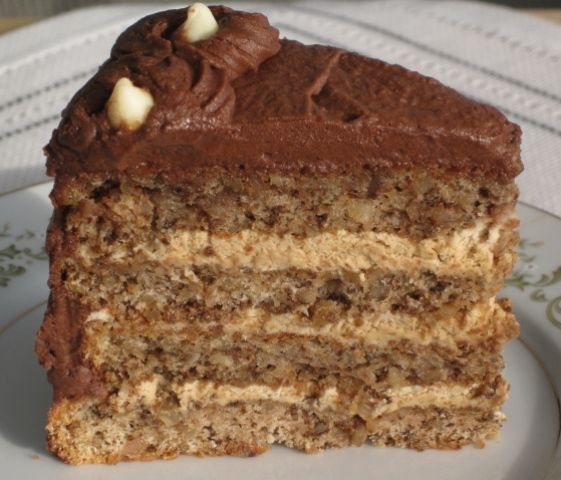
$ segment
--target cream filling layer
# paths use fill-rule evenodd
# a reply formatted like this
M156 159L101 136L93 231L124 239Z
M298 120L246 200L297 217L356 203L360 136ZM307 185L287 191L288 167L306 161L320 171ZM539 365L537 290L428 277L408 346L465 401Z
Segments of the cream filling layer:
M357 342L382 347L391 341L408 340L421 345L435 343L455 349L459 340L473 341L474 337L481 338L495 337L502 334L506 329L516 328L515 321L511 314L506 312L493 297L488 302L477 305L465 314L458 314L435 325L426 324L417 316L386 311L381 313L366 313L359 317L350 315L338 316L336 320L317 325L301 313L272 314L256 308L243 309L224 318L220 323L221 330L225 335L239 334L249 339L253 336L283 334L289 334L314 337L319 336L350 345ZM96 350L102 352L111 347L109 338L104 335L100 336L96 325L115 322L115 318L108 309L93 312L86 318L86 336L91 322L96 341ZM182 334L189 335L192 328L184 322L165 323L155 330L151 326L149 331L138 333L138 324L132 327L136 333L150 336L151 332L159 336L166 335L181 338ZM196 327L208 330L219 325L210 322ZM217 348L224 344L224 335L216 338ZM212 340L207 347L214 348Z
M245 230L235 234L212 234L206 231L177 231L170 234L165 242L140 243L130 252L115 250L111 257L114 262L124 261L131 255L137 254L148 260L180 265L218 266L223 269L245 268L257 271L267 271L291 268L306 269L315 271L341 269L358 272L376 266L393 270L397 268L417 271L422 268L435 271L452 270L459 272L476 270L489 272L494 266L494 250L503 226L510 218L506 216L503 220L490 226L487 220L478 221L473 227L425 239L417 242L401 236L385 232L368 232L354 233L342 230L301 238L291 235L280 235ZM86 262L89 256L86 245L81 253Z
M341 397L339 390L335 387L329 387L317 398L310 397L306 390L302 391L290 386L282 386L275 388L264 385L252 385L241 387L197 380L176 386L176 393L180 401L181 408L185 410L194 402L224 406L236 401L273 401L294 404L310 404L319 410L343 410L350 415L359 414L371 418L407 407L436 405L440 407L453 406L461 407L473 404L471 396L471 388L460 386L410 386L388 389L383 393L384 398L374 400L359 394L354 397L350 402Z
M417 316L386 311L378 314L366 313L359 317L344 316L335 321L314 326L312 321L294 313L270 314L254 308L248 308L233 316L231 320L222 324L224 333L237 333L246 336L268 334L292 334L311 337L320 336L332 339L344 343L362 342L367 345L383 345L396 340L408 340L424 345L435 343L455 348L457 342L463 339L472 341L474 336L487 337L504 328L508 313L492 298L486 303L477 305L464 315L459 314L435 325L427 325Z
M320 410L344 411L347 415L359 415L366 419L397 411L402 408L435 406L440 408L477 406L488 399L474 398L473 393L481 386L475 383L469 386L454 385L440 386L407 386L396 388L388 388L375 397L361 391L353 396L342 395L338 388L333 386L325 388L319 395L311 393L315 390L313 385L298 388L292 385L273 387L261 384L255 384L241 387L227 384L219 384L212 381L196 380L173 384L172 389L177 396L181 410L187 411L196 403L202 406L217 405L224 407L234 402L242 401L246 402L269 401L291 404L298 404ZM113 407L121 411L129 406L139 402L150 407L157 403L157 393L162 379L159 375L154 376L132 387L122 388L113 400ZM507 391L499 391L497 395L504 395Z

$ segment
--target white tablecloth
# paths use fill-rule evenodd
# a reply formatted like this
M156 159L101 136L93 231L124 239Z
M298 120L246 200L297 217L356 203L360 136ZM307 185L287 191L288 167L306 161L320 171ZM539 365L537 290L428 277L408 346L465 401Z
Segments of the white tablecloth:
M297 4L248 3L228 2L230 6L265 12L283 35L309 43L329 43L402 65L438 79L471 97L494 105L523 128L523 158L525 170L518 180L523 201L561 216L561 27L512 10L473 2L398 0L367 2L308 2ZM71 96L94 72L96 68L108 55L109 50L119 32L142 15L162 9L162 5L108 6L78 10L2 36L0 42L0 193L8 191L46 179L41 148L46 144L63 108Z

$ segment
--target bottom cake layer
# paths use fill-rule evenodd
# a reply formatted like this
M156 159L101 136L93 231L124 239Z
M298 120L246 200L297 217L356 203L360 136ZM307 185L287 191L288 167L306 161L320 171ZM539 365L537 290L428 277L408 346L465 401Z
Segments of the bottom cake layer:
M396 446L421 450L429 448L456 449L469 444L483 446L486 439L496 436L504 419L499 407L504 402L508 386L500 377L493 392L479 393L481 386L475 385L470 389L451 386L431 387L414 390L410 387L386 393L371 400L346 398L343 405L336 389L328 388L319 396L292 386L282 386L275 389L257 385L240 388L211 382L187 382L175 387L175 395L160 398L152 382L139 383L134 390L122 389L105 399L60 400L52 407L47 428L49 449L70 464L93 463L112 463L124 460L143 460L174 457L181 454L202 455L229 455L250 456L262 453L275 443L312 453L327 448L357 446L367 442L380 446Z

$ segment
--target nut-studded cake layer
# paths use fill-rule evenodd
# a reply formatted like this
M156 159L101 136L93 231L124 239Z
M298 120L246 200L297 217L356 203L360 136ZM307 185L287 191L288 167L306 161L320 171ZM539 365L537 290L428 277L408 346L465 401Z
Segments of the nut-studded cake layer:
M327 175L234 175L218 172L214 175L193 176L180 182L159 183L157 178L89 177L61 180L52 194L58 206L71 206L76 223L83 222L85 228L99 217L100 234L108 240L128 235L141 241L154 232L170 230L205 230L211 232L235 233L245 230L283 235L288 233L304 236L341 230L352 232L385 232L418 239L473 227L480 218L495 218L511 210L519 192L515 184L505 185L486 179L469 179L447 175L444 171L415 169L408 171L363 172L341 176Z
M200 379L247 388L258 385L275 388L288 378L310 381L336 374L352 385L357 382L375 389L402 388L486 384L499 377L503 364L500 354L504 343L518 332L513 315L488 299L495 294L514 260L513 245L517 238L509 197L501 204L471 205L463 226L431 223L430 237L419 236L426 225L415 231L399 230L381 222L388 231L366 230L348 214L340 217L340 230L318 225L302 232L275 230L283 222L296 228L298 208L310 208L310 204L298 203L287 210L294 220L235 230L212 229L211 215L193 215L184 195L189 186L153 188L129 180L87 187L89 196L57 210L49 236L49 248L56 274L51 278L54 295L44 331L62 331L61 320L72 321L75 334L66 347L53 347L53 340L40 334L40 340L52 347L42 359L51 366L59 406L65 398L82 399L94 397L100 406L127 385L156 375L168 382L195 382ZM340 177L331 198L355 201L351 180ZM493 397L493 407L476 408L474 415L486 415L493 432L499 427L494 414L505 396ZM237 191L231 218L238 219L244 199L256 192ZM375 429L369 433L379 443L407 444ZM205 203L211 204L211 182L204 181ZM313 207L322 204L314 195L314 183L307 183ZM221 242L206 248L208 232ZM414 189L409 194L411 206L421 198ZM84 187L75 190L64 193L69 199ZM388 208L394 197L385 195ZM358 247L351 250L345 240ZM366 209L377 210L371 202ZM250 182L240 177L241 185Z
M295 268L261 272L238 269L222 269L211 266L196 267L168 266L155 261L137 262L130 264L116 264L112 262L97 262L94 268L79 261L68 259L65 263L66 287L69 291L84 296L94 308L101 308L114 298L119 298L118 304L135 311L140 301L149 304L154 316L165 318L172 312L186 308L215 309L226 313L251 307L275 314L297 311L303 313L314 323L323 324L330 315L350 314L358 317L363 313L402 312L410 314L431 313L426 322L435 321L441 317L447 318L456 310L466 309L496 294L499 288L498 279L491 278L494 283L488 284L485 277L473 275L437 275L430 271L423 271L416 274L402 270L368 269L360 272L327 270L318 272ZM92 291L97 294L90 299Z
M249 390L245 394L225 385L217 390L206 383L177 385L175 396L160 396L160 389L145 388L142 394L131 397L131 402L120 408L119 393L115 394L113 402L99 402L95 400L62 401L54 406L49 415L48 442L54 452L68 463L113 463L123 460L146 460L158 458L173 458L180 454L252 456L267 451L274 442L309 452L316 452L326 448L358 446L367 441L380 446L398 446L423 450L428 448L455 449L473 443L483 446L486 440L496 436L505 417L496 409L504 401L505 385L499 378L490 395L466 394L471 389L427 389L423 392L395 391L392 408L384 407L384 397L374 399L373 405L379 405L376 415L363 418L351 408L339 412L330 408L331 400L339 394L332 389L319 397L308 396L305 401L288 387L283 390ZM237 400L229 402L226 397L233 393ZM370 404L366 409L371 413L377 411Z

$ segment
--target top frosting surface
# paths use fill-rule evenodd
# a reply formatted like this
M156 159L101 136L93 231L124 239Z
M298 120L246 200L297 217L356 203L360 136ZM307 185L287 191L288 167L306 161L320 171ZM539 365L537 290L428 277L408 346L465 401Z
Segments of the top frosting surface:
M219 31L213 38L190 44L181 37L179 28L186 18L186 9L165 11L142 19L123 33L113 47L110 58L76 95L63 113L62 120L46 149L49 174L75 175L82 172L143 175L158 174L175 178L185 173L220 170L243 172L300 172L325 173L367 168L372 169L422 167L441 167L454 173L490 177L506 183L522 170L519 154L520 130L495 109L466 98L435 80L394 65L335 48L317 45L307 46L290 40L279 40L278 32L263 15L234 11L224 7L213 7L212 11L219 24ZM129 77L135 85L150 91L155 103L142 127L135 131L113 129L107 120L106 104L115 83L120 77Z

